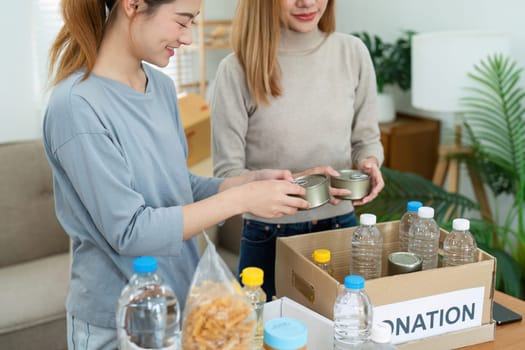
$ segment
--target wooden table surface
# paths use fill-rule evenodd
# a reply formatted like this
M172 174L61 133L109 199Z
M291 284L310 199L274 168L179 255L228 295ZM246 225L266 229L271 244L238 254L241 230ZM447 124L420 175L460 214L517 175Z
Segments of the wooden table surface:
M503 325L496 325L495 341L494 341L461 348L463 350L514 350L525 349L525 301L515 298L497 291L495 293L495 301L522 315L523 319L519 322L515 322Z

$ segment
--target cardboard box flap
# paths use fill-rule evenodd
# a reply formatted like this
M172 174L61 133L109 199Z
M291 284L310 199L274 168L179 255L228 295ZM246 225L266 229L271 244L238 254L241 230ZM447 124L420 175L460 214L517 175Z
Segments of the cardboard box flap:
M211 145L210 110L208 105L202 96L194 94L186 94L179 97L178 102L181 121L185 133L188 149L187 165L192 166L210 157L211 153Z
M282 257L279 265L288 267L281 273L276 273L276 286L283 285L289 285L294 287L286 291L286 296L304 305L310 306L315 304L324 309L333 309L333 301L337 295L338 291L338 284L334 282L333 278L314 264L308 264L308 259L302 255L296 255L292 247L277 244L277 254ZM277 297L284 296L277 290ZM320 298L319 295L330 296L327 298Z
M205 99L201 96L196 94L188 93L189 94L184 94L178 97L178 103L181 121L183 126L185 129L198 123L209 119L210 114L210 110L208 105Z
M308 330L308 348L317 350L324 349L332 349L333 345L333 322L286 297L284 297L265 304L263 315L263 322L279 317L291 317L302 321L306 326ZM457 348L490 341L494 339L495 326L494 322L478 327L458 331L405 343L396 345L399 350L418 350L422 349L433 350L448 350L452 348Z
M308 349L332 349L333 345L333 322L298 303L288 298L284 297L265 304L263 311L263 321L265 324L268 320L279 317L288 317L296 319L304 323L308 331Z

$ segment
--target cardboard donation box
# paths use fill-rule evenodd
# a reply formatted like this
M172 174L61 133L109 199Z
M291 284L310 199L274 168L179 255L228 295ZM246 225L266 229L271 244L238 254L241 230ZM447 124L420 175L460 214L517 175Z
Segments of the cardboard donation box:
M210 110L205 100L202 96L195 94L186 94L178 97L178 103L181 120L186 136L188 147L188 154L187 165L191 166L205 159L210 157L211 149L210 126Z
M288 298L284 297L265 304L263 314L263 321L265 324L268 320L281 317L293 318L303 322L307 329L308 335L307 349L332 349L333 345L333 322L323 316L318 314L302 305Z
M492 305L494 290L495 259L478 248L478 259L476 263L453 267L445 267L387 277L387 257L392 252L398 251L398 237L399 221L376 224L383 236L382 277L365 281L365 288L374 306L374 322L382 321L390 325L392 332L392 342L402 349L450 349L494 340L494 324L492 320ZM355 228L349 228L295 236L279 238L277 242L276 273L276 283L277 297L285 296L328 318L333 320L333 306L337 295L345 276L349 274L352 234ZM325 248L331 250L334 277L330 276L311 261L311 253L317 248ZM441 245L448 232L441 229Z

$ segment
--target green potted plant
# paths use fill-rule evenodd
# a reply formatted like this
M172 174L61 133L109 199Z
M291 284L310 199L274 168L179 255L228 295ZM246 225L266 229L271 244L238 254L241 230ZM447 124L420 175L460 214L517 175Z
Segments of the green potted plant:
M490 56L474 66L474 73L468 74L474 84L466 89L471 94L462 99L464 110L464 124L470 144L474 151L472 155L465 156L465 160L475 165L483 181L492 192L494 207L492 211L493 223L488 223L489 229L493 234L489 241L492 248L504 250L517 262L518 268L508 269L503 282L508 284L512 276L521 276L521 284L518 288L525 286L525 104L525 91L519 83L523 68L518 68L515 62L508 57L499 54ZM500 203L504 196L510 204L508 210L501 210Z
M467 89L469 95L462 99L464 106L464 127L474 153L454 156L460 160L474 166L493 197L491 215L493 221L471 218L471 231L475 235L478 246L497 258L496 288L514 296L523 298L525 282L525 92L519 83L522 70L507 57L496 55L488 58L472 69L476 72L468 75L472 78L473 85ZM435 208L436 219L442 228L450 230L452 217L481 215L479 206L469 199L459 194L448 193L442 188L415 174L404 173L382 168L382 173L386 184L385 188L374 201L356 208L357 213L372 212L378 216L378 221L398 220L404 212L407 201L417 199ZM502 196L510 200L510 208L503 210L500 206Z
M361 39L368 49L375 69L378 94L378 99L379 109L378 118L379 122L387 122L392 121L395 117L395 108L393 96L385 91L385 87L389 85L398 87L403 91L409 90L411 85L411 40L416 31L406 30L401 37L392 43L385 42L378 35L372 35L367 32L356 32L351 34Z

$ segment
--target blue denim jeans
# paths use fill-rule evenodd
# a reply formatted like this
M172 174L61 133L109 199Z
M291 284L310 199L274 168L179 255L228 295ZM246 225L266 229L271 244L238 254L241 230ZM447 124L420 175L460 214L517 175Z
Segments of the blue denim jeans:
M275 267L276 241L277 237L283 237L322 231L357 226L357 219L355 213L351 212L343 215L321 220L289 224L271 224L254 220L244 220L240 249L239 267L238 272L240 273L246 267L258 267L264 270L264 282L262 287L267 296L269 302L275 294Z
M67 315L67 334L68 350L115 350L118 348L117 335L116 329L112 328L107 328L96 326L87 322L74 317L68 312Z

